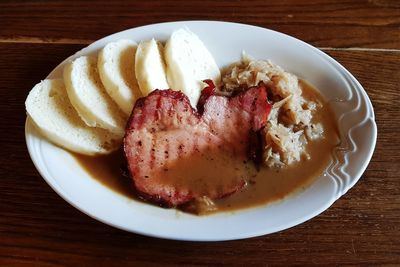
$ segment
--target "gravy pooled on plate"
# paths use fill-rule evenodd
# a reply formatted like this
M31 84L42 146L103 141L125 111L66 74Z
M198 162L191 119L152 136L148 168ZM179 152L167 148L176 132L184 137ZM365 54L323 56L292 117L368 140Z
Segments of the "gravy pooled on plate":
M166 178L171 182L175 183L177 178L185 175L191 177L192 184L186 184L186 186L200 186L201 180L215 177L222 181L234 173L239 173L247 180L247 185L231 196L216 200L201 199L196 205L187 205L182 207L188 211L200 214L222 211L230 211L262 205L281 199L304 188L323 172L332 158L333 149L339 143L338 131L334 115L329 106L318 92L305 82L300 80L300 85L302 89L304 98L310 101L322 103L322 107L314 114L313 122L322 124L324 128L324 137L306 144L307 158L304 154L299 161L283 168L270 168L262 166L258 171L253 163L248 161L244 162L234 158L224 157L212 157L204 153L198 154L176 166L170 166ZM110 155L98 157L75 155L75 157L82 167L94 178L111 189L130 198L136 198L132 188L132 180L122 176L121 167L125 164L122 151L118 151ZM190 183L187 178L184 183Z

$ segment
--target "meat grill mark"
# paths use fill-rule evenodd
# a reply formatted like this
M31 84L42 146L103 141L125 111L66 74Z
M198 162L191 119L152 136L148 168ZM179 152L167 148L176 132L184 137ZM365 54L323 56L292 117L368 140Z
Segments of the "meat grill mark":
M165 160L168 164L169 162L169 151L170 147L169 142L166 142L165 145L164 149L166 150L164 150Z
M153 137L151 140L152 146L151 144L150 159L150 168L153 169L155 164L155 148L154 150L155 144L155 140ZM152 132L151 130L150 132Z
M137 112L136 116L131 116L126 126L126 131L128 131L128 129L129 125L134 124L138 124L138 126L142 125L144 119L143 117L143 113L141 109L143 107L145 100L145 98L141 98L136 101L135 105L137 108L138 114Z
M160 95L157 101L156 108L156 112L158 112L161 106L161 103L162 99Z
M207 153L209 145L218 151L242 157L246 157L249 133L249 129L263 126L269 111L265 88L259 88L251 88L247 91L230 99L220 96L210 96L204 104L204 111L202 115L193 110L187 97L179 92L168 90L161 91L157 90L153 92L148 96L137 101L128 123L124 143L124 149L128 164L129 171L136 191L140 196L151 201L170 207L180 205L202 195L193 191L174 185L160 184L153 181L162 181L161 173L165 173L170 164L175 164L188 157L193 153ZM235 179L213 188L207 188L208 192L200 193L213 198L219 198L232 194L241 188L247 182L242 179Z

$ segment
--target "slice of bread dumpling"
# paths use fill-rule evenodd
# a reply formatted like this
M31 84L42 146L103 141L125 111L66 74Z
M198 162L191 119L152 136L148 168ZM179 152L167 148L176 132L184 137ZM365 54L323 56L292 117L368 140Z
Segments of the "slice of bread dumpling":
M135 57L137 45L133 40L120 40L119 41L108 43L101 51L98 56L98 62L97 64L100 77L103 84L108 94L118 105L125 114L129 116L133 108L134 103L141 95L141 93L135 75Z
M88 155L107 154L119 148L121 143L121 138L103 129L90 127L85 124L78 115L76 111L71 104L68 98L63 80L59 79L51 80L47 79L37 84L30 92L26 100L25 105L28 114L44 136L57 145L75 152Z
M64 79L68 96L72 105L77 111L79 115L88 126L95 127L99 127L110 131L122 137L124 134L124 129L126 120L125 116L114 101L110 97L107 93L99 77L97 66L97 56L82 56L69 63L64 69Z
M165 59L167 67L167 76L168 82L171 88L176 90L180 90L188 96L193 107L196 107L201 91L206 86L202 81L206 79L212 79L217 86L220 82L221 76L220 71L213 57L199 37L187 29L180 29L173 32L166 44L165 49Z
M144 96L146 96L151 92L156 89L168 89L170 88L167 81L165 65L163 57L163 48L162 44L158 42L154 39L148 41L142 41L138 46L135 59L135 71L137 80L141 91Z

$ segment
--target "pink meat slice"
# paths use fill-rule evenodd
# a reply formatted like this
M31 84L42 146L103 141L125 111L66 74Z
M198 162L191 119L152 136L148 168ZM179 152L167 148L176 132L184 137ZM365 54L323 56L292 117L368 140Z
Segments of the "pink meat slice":
M209 96L204 105L204 111L201 115L192 108L188 99L183 93L171 90L156 90L147 96L138 100L126 128L126 134L124 138L124 150L128 165L128 169L135 189L140 197L166 207L175 207L186 203L203 196L213 199L221 198L234 193L243 187L246 183L246 177L233 174L231 181L214 180L208 184L201 182L197 188L189 186L191 177L190 173L170 183L167 178L173 168L181 167L191 170L189 165L196 155L210 155L211 151L215 154L237 159L242 161L247 159L250 132L259 130L265 123L271 108L267 101L267 95L265 87L253 87L241 94L231 98L213 95ZM193 171L197 170L193 167Z

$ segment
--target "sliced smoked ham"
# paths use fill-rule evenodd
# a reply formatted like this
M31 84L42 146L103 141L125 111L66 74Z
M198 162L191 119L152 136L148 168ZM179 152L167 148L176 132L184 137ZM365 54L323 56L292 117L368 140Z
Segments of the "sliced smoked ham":
M124 141L124 150L133 184L138 195L145 199L167 207L175 207L201 197L216 199L232 194L244 187L248 178L243 175L246 165L242 164L248 160L249 141L251 132L257 131L265 125L271 107L267 100L266 88L261 86L251 88L235 97L229 98L224 96L208 95L204 102L202 115L192 108L188 99L183 93L171 90L156 90L147 96L138 100L127 125Z

